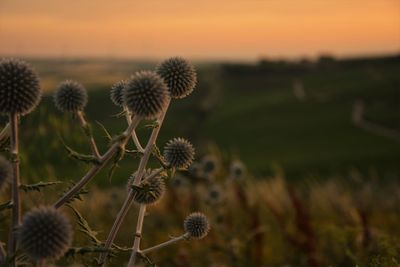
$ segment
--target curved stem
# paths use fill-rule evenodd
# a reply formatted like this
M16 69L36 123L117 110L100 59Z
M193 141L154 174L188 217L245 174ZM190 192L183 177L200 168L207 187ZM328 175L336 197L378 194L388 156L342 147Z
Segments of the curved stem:
M138 185L143 177L146 166L153 149L155 143L159 133L160 129L165 118L166 113L170 103L170 99L168 104L158 120L158 124L156 128L154 128L149 139L140 161L136 177L135 175L134 185ZM123 205L120 210L104 245L106 250L109 250L113 243L119 229L129 209L132 204L134 196L134 190L130 190L125 200ZM103 265L105 261L108 254L106 251L105 253L101 254L98 261L100 265ZM136 254L136 250L134 253Z
M13 258L12 266L15 266L15 257L12 257L15 255L17 244L17 237L16 228L20 225L21 221L21 206L19 190L20 183L19 152L19 142L18 137L19 133L18 128L18 114L10 114L10 118L11 134L10 132L11 141L10 145L12 165L13 169L12 192L12 204L13 202L12 211L12 222L10 230L9 246L8 247L9 256Z
M170 245L176 243L180 241L189 239L189 234L187 233L184 234L178 237L173 238L167 241L154 246L140 251L141 253L146 254L148 253L156 250Z
M138 138L135 129L132 133L132 139L134 142L135 146L136 146L138 151L143 153L144 151L144 149L140 143L139 139ZM126 118L127 123L130 124L132 120L132 116L128 109L124 107Z
M104 155L100 157L98 165L94 165L81 179L77 184L76 184L53 205L56 209L60 207L66 203L77 193L100 171L115 154L120 148L125 146L129 139L132 132L139 123L140 122L140 118L135 117L124 133L124 138L120 142L114 143Z
M77 114L78 119L82 128L83 128L85 135L88 137L91 149L93 154L96 158L96 159L100 159L100 154L95 141L91 132L91 130L90 126L87 122L82 111L78 111Z

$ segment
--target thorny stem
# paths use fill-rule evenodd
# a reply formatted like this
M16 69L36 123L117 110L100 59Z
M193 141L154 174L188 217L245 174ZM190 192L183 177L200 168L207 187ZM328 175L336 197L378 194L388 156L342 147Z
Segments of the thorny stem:
M154 246L140 251L141 253L146 254L153 251L170 245L183 240L188 240L190 237L188 233L186 233L178 237L173 238L167 241Z
M6 125L0 133L0 141L9 136L10 123L7 123Z
M54 206L57 209L66 203L88 183L107 163L115 154L120 148L125 146L128 141L133 130L136 128L140 121L141 118L135 117L124 133L124 138L119 142L114 143L108 150L104 155L99 158L99 164L95 165L82 177L80 181L76 184L55 203Z
M12 113L9 118L11 129L11 141L10 145L12 166L13 168L12 194L12 204L13 202L12 211L12 222L10 230L9 246L8 247L9 256L13 258L12 262L12 266L16 266L15 257L12 257L15 255L17 242L17 237L16 228L20 225L21 219L21 206L19 190L20 182L19 154L18 129L18 114Z
M87 122L82 111L78 111L77 114L78 119L83 129L89 140L90 145L93 155L97 158L95 159L100 159L101 156L98 149L95 141L90 131L90 126Z
M127 267L131 267L134 266L136 259L137 252L139 251L143 225L145 215L146 211L146 205L141 204L140 206L138 218L137 222L135 235L134 244L132 248L132 251L129 262L127 266Z
M139 152L143 153L144 151L144 149L140 143L139 139L138 138L135 129L132 133L132 139ZM128 109L126 108L124 108L127 123L130 124L132 120L132 116Z
M142 158L145 162L144 165L140 164L138 170L138 176L137 174L134 181L134 185L139 185L143 176L145 167L152 152L157 138L162 124L165 118L166 114L170 101L169 101L167 105L165 110L160 117L158 123L158 127L154 129L149 141L146 147L144 154ZM144 219L144 214L146 209L146 205L142 205L141 204L137 222L137 227L135 235L134 243L130 260L127 266L130 267L135 266L137 252L140 250L140 243L142 232L142 227ZM134 191L130 189L128 196L133 195Z
M133 184L138 186L144 174L145 168L153 149L161 127L163 122L170 103L170 99L168 104L158 120L158 125L153 130L146 146L140 161L135 179ZM129 209L132 204L135 192L131 189L128 194L116 218L105 243L105 249L107 250L111 247L119 229ZM105 261L108 254L106 251L105 253L101 254L98 261L100 265L103 265ZM136 254L137 251L131 252Z

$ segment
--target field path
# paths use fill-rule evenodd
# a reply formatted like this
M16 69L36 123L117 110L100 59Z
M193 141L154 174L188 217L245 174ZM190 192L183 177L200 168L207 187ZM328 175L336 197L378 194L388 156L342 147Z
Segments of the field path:
M375 123L369 121L364 118L365 106L365 105L364 101L360 100L356 100L353 106L352 115L352 120L354 124L354 125L367 131L374 134L384 137L388 138L393 139L400 142L400 132L397 131Z

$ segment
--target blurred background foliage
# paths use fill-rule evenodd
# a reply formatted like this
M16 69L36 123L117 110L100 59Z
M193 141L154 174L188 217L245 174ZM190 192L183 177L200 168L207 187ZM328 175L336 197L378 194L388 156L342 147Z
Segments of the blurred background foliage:
M179 244L149 255L162 266L398 266L400 259L400 231L398 226L400 219L400 143L398 139L400 130L400 55L371 58L337 59L330 56L321 56L318 60L284 61L261 60L255 63L197 63L199 82L197 88L191 96L183 100L174 100L162 129L158 143L160 148L172 137L185 137L192 141L197 150L197 161L188 172L179 174L169 181L169 189L164 201L150 209L145 224L143 246L148 247L182 233L182 220L192 211L199 210L210 216L213 227L209 237L201 241ZM61 140L78 152L89 153L89 148L85 137L76 120L55 110L51 93L63 79L78 79L89 91L89 102L86 112L101 150L105 152L108 142L100 123L114 136L126 129L126 122L109 98L109 91L112 84L140 69L153 69L156 63L113 60L49 60L29 59L39 73L45 93L40 106L31 114L21 119L21 165L24 184L42 181L63 181L63 184L44 189L44 193L30 192L24 195L27 207L53 202L65 189L70 181L77 181L89 167L68 157ZM107 168L88 185L89 193L83 196L85 202L75 201L74 205L98 233L100 240L105 238L125 196L127 179L137 166L138 160L128 156L121 163L110 181ZM133 209L121 230L117 243L126 246L131 246L137 209ZM140 125L138 133L145 141L150 131L145 122ZM123 253L115 258L111 266L120 266L129 257ZM75 237L78 245L87 245L87 238L77 231ZM8 228L2 223L0 236L5 236ZM90 266L89 257L82 258ZM1 197L3 203L7 197L4 193Z

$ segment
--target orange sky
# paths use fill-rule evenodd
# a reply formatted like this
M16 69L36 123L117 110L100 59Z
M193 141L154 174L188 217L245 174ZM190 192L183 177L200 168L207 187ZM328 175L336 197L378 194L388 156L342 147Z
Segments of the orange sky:
M400 52L400 0L210 0L46 0L0 0L0 55L49 56L63 57L90 56L108 57L149 58L157 59L173 55L179 55L195 59L255 59L261 56L276 57L290 57L313 56L323 53L332 53L338 56Z

